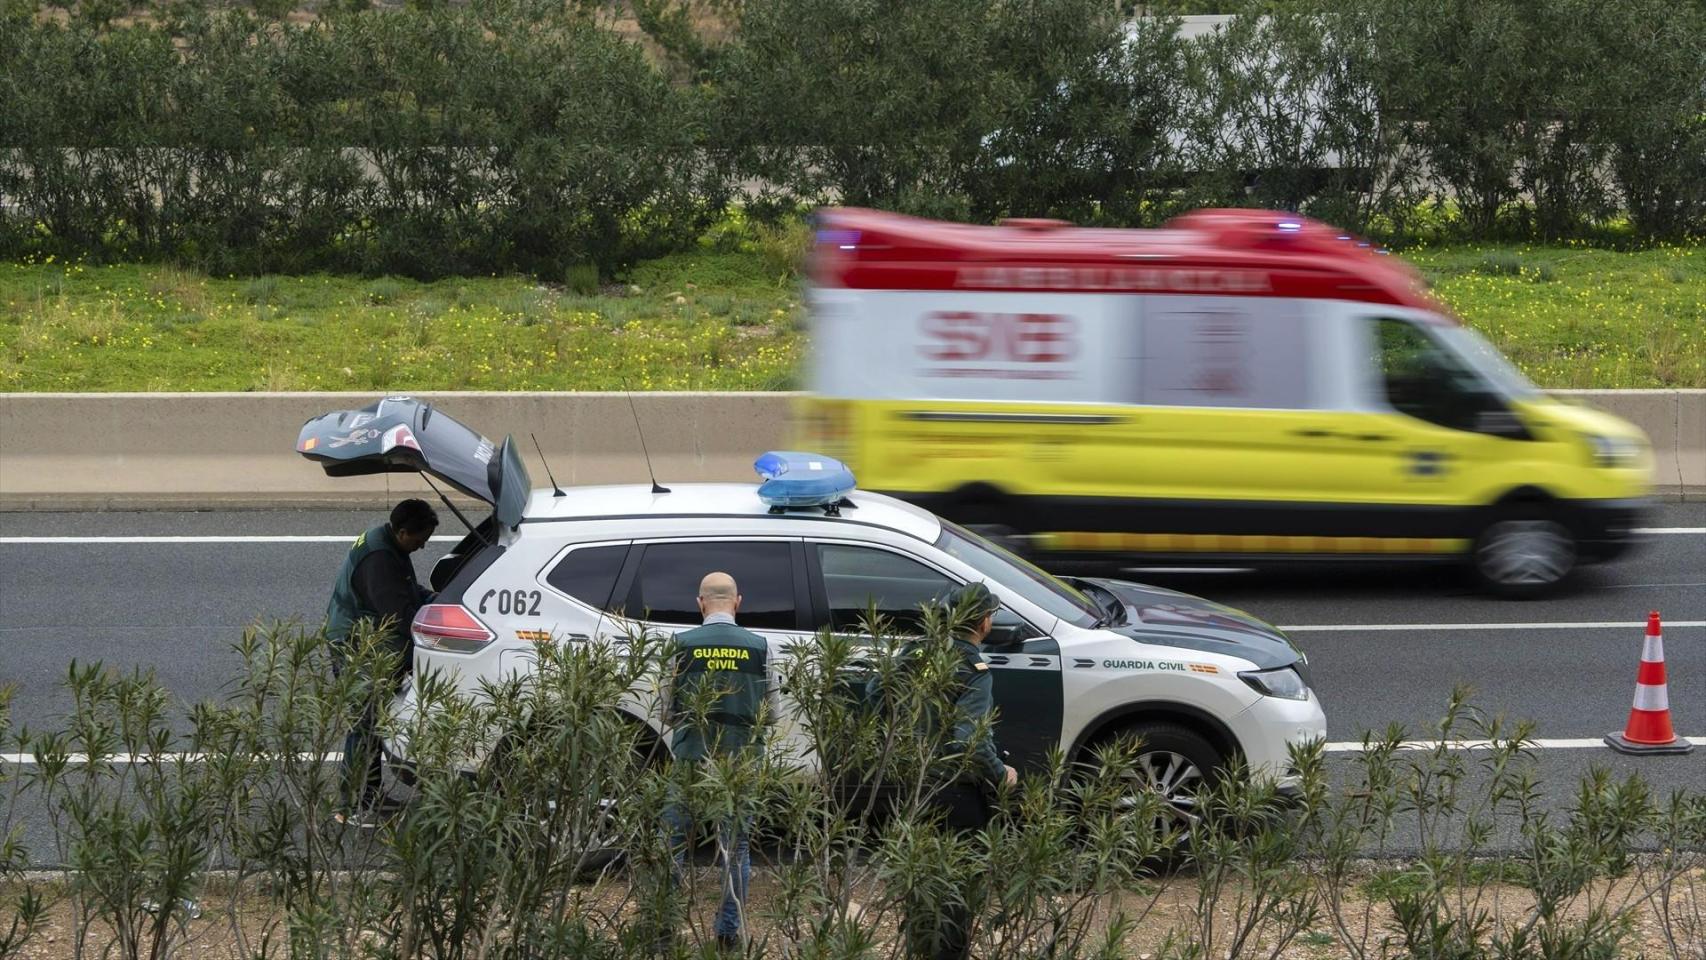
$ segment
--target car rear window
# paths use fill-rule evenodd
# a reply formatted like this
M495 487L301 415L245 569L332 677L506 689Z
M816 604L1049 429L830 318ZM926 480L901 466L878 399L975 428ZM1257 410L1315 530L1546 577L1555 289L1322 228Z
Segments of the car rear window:
M565 594L596 609L606 609L629 548L627 543L620 544L577 547L571 550L547 573L546 580L551 586Z
M797 625L791 545L780 541L697 541L647 544L627 596L613 606L613 612L662 624L697 625L702 621L696 602L700 580L707 574L718 570L734 577L742 601L736 618L739 625L752 629L796 630Z

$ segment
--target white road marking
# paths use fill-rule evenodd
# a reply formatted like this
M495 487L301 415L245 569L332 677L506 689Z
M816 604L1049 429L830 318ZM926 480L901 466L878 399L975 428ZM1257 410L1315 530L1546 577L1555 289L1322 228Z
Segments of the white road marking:
M1609 749L1601 738L1578 738L1574 739L1537 739L1526 742L1525 747L1535 750ZM1492 742L1481 740L1454 740L1445 742L1446 749L1456 751L1483 750L1493 746ZM1334 741L1323 744L1326 753L1357 753L1365 749L1361 741ZM1413 740L1401 742L1397 749L1404 752L1416 752L1438 749L1440 741ZM34 755L22 753L0 754L0 763L27 766L36 765ZM204 762L204 754L186 754L170 753L159 756L162 761L170 762L181 757L192 763ZM141 755L119 754L106 758L109 763L118 764L144 762L146 758ZM326 763L342 762L342 753L330 752L322 756ZM1706 737L1679 737L1698 747L1706 747ZM69 763L78 764L86 762L85 754L70 754L67 759ZM316 754L304 753L298 755L297 760L305 762L316 760Z
M1601 738L1585 739L1539 739L1528 741L1524 746L1536 750L1559 749L1586 749L1595 748L1610 749ZM1361 752L1365 745L1357 741L1329 742L1323 746L1326 753L1350 753ZM1445 742L1448 750L1470 750L1487 749L1494 745L1489 741L1476 741L1457 740ZM1412 752L1434 750L1440 746L1440 741L1402 741L1398 747L1399 751ZM1706 746L1706 737L1680 738L1696 746Z
M1618 621L1614 622L1555 622L1533 623L1511 622L1497 623L1343 624L1300 625L1285 625L1278 628L1286 632L1390 632L1538 630L1596 629L1620 629L1645 630L1646 621ZM1661 622L1664 629L1706 627L1706 620L1670 620Z
M106 537L36 536L0 537L0 544L167 544L212 543L351 543L357 534L325 536L110 536Z
M181 759L191 763L204 763L207 755L200 753L166 753L153 756L156 762L170 762ZM0 763L30 766L36 765L35 755L30 753L0 753ZM104 757L105 761L117 765L150 762L150 755L115 754ZM342 752L328 752L322 756L314 753L301 753L295 758L300 762L310 762L320 758L329 763L342 762ZM88 762L87 754L72 753L66 755L66 763L79 765Z
M0 537L0 544L15 545L58 544L95 544L99 543L130 544L223 543L317 543L350 542L354 533L335 535L213 535L191 536L18 536ZM1127 569L1153 573L1224 573L1245 572L1250 568L1234 567L1135 567ZM1661 528L1637 528L1634 533L1656 535L1706 535L1706 527L1665 527Z

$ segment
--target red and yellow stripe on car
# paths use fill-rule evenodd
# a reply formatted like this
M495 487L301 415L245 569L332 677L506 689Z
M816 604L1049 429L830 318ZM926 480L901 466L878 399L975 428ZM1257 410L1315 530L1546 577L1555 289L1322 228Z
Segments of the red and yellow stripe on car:
M1223 553L1232 554L1441 555L1467 552L1471 541L1461 538L1348 537L1293 535L1258 535L1066 531L1036 534L1032 542L1040 549L1053 552Z

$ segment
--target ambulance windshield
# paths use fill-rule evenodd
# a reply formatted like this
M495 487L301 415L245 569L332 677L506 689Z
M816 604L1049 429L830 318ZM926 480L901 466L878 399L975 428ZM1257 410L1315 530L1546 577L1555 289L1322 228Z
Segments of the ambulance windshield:
M937 546L1001 585L1016 592L1048 613L1076 626L1089 627L1097 622L1103 613L1089 597L1034 565L965 529L944 520Z
M1443 326L1430 327L1436 339L1460 358L1505 395L1512 398L1525 398L1538 395L1541 391L1487 340L1479 333L1466 326Z

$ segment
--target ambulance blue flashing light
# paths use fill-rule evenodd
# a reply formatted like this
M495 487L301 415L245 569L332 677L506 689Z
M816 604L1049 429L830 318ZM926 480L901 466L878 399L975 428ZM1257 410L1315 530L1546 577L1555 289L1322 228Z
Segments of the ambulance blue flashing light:
M761 501L773 509L782 509L819 506L832 508L856 488L855 479L850 469L838 460L812 453L791 451L770 451L757 458L753 466L763 480L757 491Z

